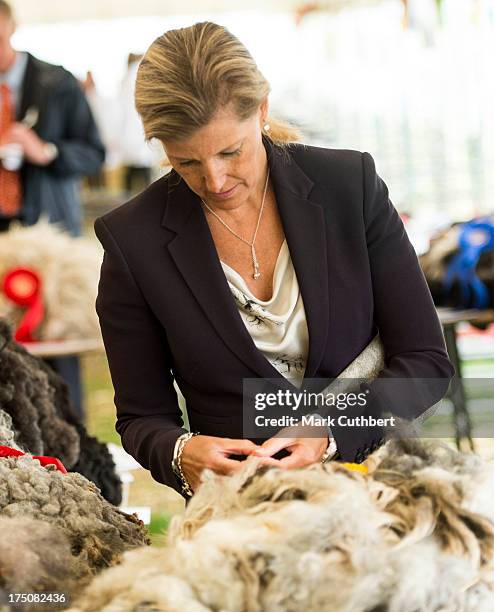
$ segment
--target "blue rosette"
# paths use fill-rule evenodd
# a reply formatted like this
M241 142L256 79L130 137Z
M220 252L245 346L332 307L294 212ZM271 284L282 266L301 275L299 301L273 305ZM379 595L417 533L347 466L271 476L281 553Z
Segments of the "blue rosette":
M484 219L467 222L462 226L459 238L459 251L447 267L443 283L443 288L446 294L450 293L455 281L459 283L461 307L473 307L479 309L486 309L489 305L489 293L487 287L479 278L476 273L476 268L480 257L483 252L494 249L494 223L489 219Z

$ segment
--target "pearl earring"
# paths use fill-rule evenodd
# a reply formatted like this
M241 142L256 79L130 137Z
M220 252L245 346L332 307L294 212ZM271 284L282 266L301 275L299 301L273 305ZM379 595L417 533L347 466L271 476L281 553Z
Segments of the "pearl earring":
M265 132L269 132L271 128L270 127L269 123L266 122L263 127L263 128Z

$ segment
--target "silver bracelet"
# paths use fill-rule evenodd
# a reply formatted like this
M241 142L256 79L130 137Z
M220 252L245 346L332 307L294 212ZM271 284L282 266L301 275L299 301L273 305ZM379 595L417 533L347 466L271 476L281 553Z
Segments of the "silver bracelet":
M334 438L331 438L327 448L320 460L320 462L324 464L330 460L336 455L337 451L337 446L336 442Z
M182 492L189 497L192 497L193 492L186 478L182 468L181 461L182 455L186 442L196 435L199 435L199 432L188 432L178 437L175 444L172 462L172 469L180 480L182 488Z
M327 429L329 441L327 448L319 461L324 464L336 456L338 451L337 445L332 433L331 429L328 425ZM313 415L321 419L325 418L318 413L316 411Z

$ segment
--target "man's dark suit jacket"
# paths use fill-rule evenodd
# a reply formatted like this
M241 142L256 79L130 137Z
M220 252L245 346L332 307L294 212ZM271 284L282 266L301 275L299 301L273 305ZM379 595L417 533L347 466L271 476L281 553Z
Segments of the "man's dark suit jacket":
M46 63L29 54L22 86L22 94L18 120L22 120L30 109L39 113L33 129L45 141L53 143L58 147L58 156L52 163L44 167L25 162L21 170L23 197L21 216L24 224L33 225L42 215L52 223L58 223L73 235L80 235L82 214L79 192L79 181L82 176L92 174L99 170L105 158L105 150L84 92L74 76L61 67Z
M96 221L95 231L105 250L97 307L115 390L118 429L124 448L160 482L180 489L170 465L176 437L185 432L173 384L174 379L185 397L191 430L207 435L242 438L242 380L249 377L283 378L256 348L238 312L223 271L198 198L173 170L131 201ZM393 406L394 413L415 417L443 397L453 370L445 350L441 329L430 294L398 214L390 202L386 186L376 173L370 154L292 144L287 150L265 141L277 203L303 299L309 331L309 352L305 378L331 378L337 376L365 347L378 331L385 347L386 366L379 378L443 379L431 391ZM342 460L361 460L381 442L382 430L378 428L341 429L334 432ZM372 396L372 388L379 380L370 385L372 413L387 409L381 391Z

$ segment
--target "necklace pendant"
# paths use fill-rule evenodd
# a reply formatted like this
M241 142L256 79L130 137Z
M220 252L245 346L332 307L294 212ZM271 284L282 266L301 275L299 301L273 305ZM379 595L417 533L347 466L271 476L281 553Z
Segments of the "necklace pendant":
M259 265L256 254L254 245L252 243L251 248L251 250L254 270L253 277L254 280L257 280L261 275L259 271Z

